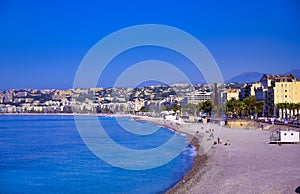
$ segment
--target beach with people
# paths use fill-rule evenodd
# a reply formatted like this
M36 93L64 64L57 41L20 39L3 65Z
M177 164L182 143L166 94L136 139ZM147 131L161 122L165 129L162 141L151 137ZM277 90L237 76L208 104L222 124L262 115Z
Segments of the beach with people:
M185 134L191 139L190 144L196 147L198 154L194 159L194 165L192 168L174 188L170 189L167 193L268 193L272 194L277 193L295 193L295 189L300 185L300 144L268 144L270 137L270 131L257 128L243 129L245 128L233 128L221 127L215 124L183 123L179 125L174 122L156 118L144 117L137 119L150 122L170 128L177 132ZM211 136L209 130L214 130L214 139L206 139ZM208 150L204 153L203 149ZM205 144L208 141L209 145ZM206 148L201 147L206 145Z

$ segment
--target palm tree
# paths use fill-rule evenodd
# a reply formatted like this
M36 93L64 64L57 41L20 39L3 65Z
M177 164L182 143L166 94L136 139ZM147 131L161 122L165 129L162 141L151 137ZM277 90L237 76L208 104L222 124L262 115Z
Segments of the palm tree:
M246 111L244 110L247 110L247 106L246 103L242 102L240 102L239 107L239 114L241 117L244 116Z
M250 97L244 99L243 101L237 100L233 98L231 100L227 101L225 105L226 107L226 112L229 113L235 114L241 116L248 116L252 115L256 117L257 118L258 113L262 112L264 107L264 101L256 101L255 97L254 96L250 96Z
M298 119L298 117L300 112L299 113L300 107L300 102L296 103L295 104L295 117L296 115Z
M286 103L288 105L286 107L287 111L286 109L287 114L287 118L291 118L291 114L292 116L291 112L292 108L292 104L290 103Z
M202 109L209 115L211 115L212 107L212 101L210 100L208 100L203 103L203 108Z
M226 111L229 112L234 112L234 108L236 99L234 98L232 98L232 99L226 102Z
M287 112L288 104L289 103L285 102L280 104L283 104L281 105L282 107L282 118L286 118L287 116Z
M290 108L289 106L290 110L291 116L292 118L295 114L296 104L294 103L290 103Z
M203 103L201 102L199 102L197 108L198 110L197 111L198 113L202 111L203 109Z
M232 98L232 99L226 102L226 112L232 114L232 115L236 115L239 105L239 102L241 101L234 99L236 98Z
M296 112L297 120L298 120L300 113L300 103L296 103L295 105L295 109L297 113Z
M264 101L257 101L255 104L255 108L254 109L256 110L254 110L256 118L257 118L258 113L262 112L264 107Z
M237 116L239 116L240 112L240 102L242 101L236 100L234 103L234 114Z
M189 115L195 115L197 110L197 105L190 103L184 106L184 110L188 112Z
M256 100L254 96L251 96L246 98L242 101L245 103L247 112L247 116L248 115L254 114L253 113L255 110Z
M283 118L283 103L277 103L275 106L278 111L278 116L281 118Z

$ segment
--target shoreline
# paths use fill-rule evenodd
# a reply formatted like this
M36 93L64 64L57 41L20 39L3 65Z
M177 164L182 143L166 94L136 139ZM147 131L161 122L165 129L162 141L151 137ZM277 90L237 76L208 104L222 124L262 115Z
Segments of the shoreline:
M0 115L84 115L82 116L87 115L111 115L111 116L115 115L119 116L120 115L127 115L125 114L111 114L95 113L0 113Z
M194 141L195 137L191 142L191 145L195 146L197 151L197 154L193 160L193 165L192 167L180 181L181 182L179 182L167 191L165 192L166 194L179 193L182 189L185 190L189 187L188 189L190 189L189 181L193 180L196 176L197 178L197 173L201 172L201 174L204 173L204 170L207 165L209 158L209 157L207 154L203 155L199 155L199 152L198 148L200 147L198 143ZM199 139L195 140L198 141L198 140Z
M202 125L205 129L199 131L199 133L192 133L191 129L187 123L184 127L177 128L175 124L169 126L167 121L150 118L138 118L137 120L148 122L155 124L164 126L179 133L187 135L191 139L190 144L196 148L197 154L193 160L193 165L176 185L164 192L168 194L179 193L235 193L263 193L271 194L278 193L294 193L295 189L299 186L300 180L300 157L299 153L300 149L300 144L293 144L279 145L266 143L270 137L270 130L235 128L220 127L222 132L216 134L215 138L220 137L221 144L212 145L212 141L207 141L207 130L211 128L216 129L216 125L212 125L208 124ZM210 146L211 149L207 149L201 150L206 146Z
M176 122L163 120L160 118L156 118L136 115L112 114L114 115L108 114L87 114L65 113L1 113L0 115L4 115L7 116L11 115L16 116L14 115L27 116L25 115L32 116L88 116L92 116L115 117L124 117L131 118L138 121L146 122L161 126L163 126L168 129L176 133L186 135L189 140L189 144L193 146L196 151L196 155L193 159L193 164L192 166L181 179L180 181L165 191L162 192L167 193L176 193L184 188L188 187L191 188L190 181L198 177L198 173L203 171L203 170L207 165L208 160L210 154L200 154L200 152L203 149L200 144L204 137L204 134L200 131L200 133L196 133L196 129L195 124L184 124L180 126L175 123Z
M182 178L180 181L163 193L169 194L174 193L178 193L184 189L191 188L190 182L191 180L195 180L196 176L199 179L204 172L205 168L207 165L209 158L212 153L200 154L200 150L202 149L200 143L204 136L200 134L195 132L194 134L185 131L184 127L180 128L174 127L177 126L174 122L170 121L165 121L157 119L152 119L148 117L136 117L135 120L139 121L148 122L153 124L162 126L175 132L178 133L186 135L189 140L189 144L196 148L196 155L193 159L193 164L192 166ZM169 124L172 123L174 124Z
M107 114L87 114L65 113L0 113L0 115L8 116L10 115L14 116L18 115L23 116L92 116L115 117L124 117L131 118L138 121L146 122L154 124L159 126L163 126L168 129L176 133L186 135L189 140L189 144L193 146L196 150L196 154L193 160L193 164L192 166L181 179L180 181L165 191L162 192L167 193L176 193L186 187L190 180L193 180L197 176L198 172L203 170L206 167L209 156L209 154L200 155L201 148L200 143L204 136L204 135L195 131L195 127L193 131L187 131L188 125L190 124L184 124L180 126L175 123L176 122L163 120L160 118L147 117L135 115L113 114L115 115ZM194 125L191 126L194 127Z
M9 115L16 116L18 115L23 116L27 116L25 115L32 116L95 116L112 117L125 117L130 118L137 117L136 115L126 114L111 114L95 113L89 114L91 113L0 113L0 116L11 116Z
M220 127L222 132L218 132L215 124L197 124L186 123L179 125L172 121L167 121L160 118L146 117L135 115L120 115L120 117L126 117L134 119L138 121L142 121L165 127L177 133L184 134L190 140L189 144L195 148L197 153L193 160L193 165L186 173L178 183L171 185L169 189L161 192L166 193L235 193L265 193L269 194L278 193L294 193L300 182L300 157L299 153L300 149L300 144L289 144L279 145L266 143L269 139L271 129L267 130L238 128L232 128ZM215 130L214 135L216 136L212 140L208 140L211 128ZM221 143L215 145L211 144L220 136ZM98 115L97 116L119 117L119 115ZM212 149L204 149L207 146ZM50 114L40 114L44 116ZM201 125L201 129L197 127Z

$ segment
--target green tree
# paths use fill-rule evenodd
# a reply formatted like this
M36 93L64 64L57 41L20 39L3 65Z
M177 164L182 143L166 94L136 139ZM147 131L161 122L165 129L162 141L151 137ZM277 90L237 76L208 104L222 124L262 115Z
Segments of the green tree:
M198 111L196 112L201 112L203 109L203 103L201 102L199 102L197 107Z
M238 108L238 115L241 117L246 115L246 111L248 108L248 107L245 102L240 102Z
M264 107L264 101L257 101L255 104L255 112L254 110L255 114L256 119L257 117L257 115L263 111Z
M287 112L289 107L289 103L285 102L283 104L282 102L283 110L284 110L283 113L283 117L286 118L288 117L288 113Z
M250 97L244 99L243 101L237 100L234 98L226 102L227 115L228 113L232 113L235 116L246 116L255 115L257 118L258 113L262 112L264 106L264 102L262 101L256 101L255 97L254 96L250 96Z
M293 113L293 117L295 115L296 105L297 107L296 103L290 103L289 107L291 116L292 116ZM291 114L291 112L292 112L292 113Z
M232 112L233 113L235 109L236 100L237 99L233 98L232 99L226 102L227 112Z
M148 111L147 107L143 106L140 108L140 112L148 112Z
M256 104L256 100L254 96L250 96L250 97L245 98L243 101L246 107L247 115L250 115L254 113Z
M234 117L237 116L238 110L239 110L240 102L240 101L234 98L232 98L232 99L226 102L226 105L227 111L226 111L228 115L233 115Z
M180 111L181 110L181 106L177 104L173 104L171 108L175 113L178 109Z
M197 105L196 104L188 103L190 104L186 104L184 107L184 110L190 115L196 115L197 109Z
M210 100L205 101L203 104L203 108L201 109L209 115L211 115L212 107L212 101Z
M172 110L171 109L169 106L165 105L163 106L163 110L168 111Z
M278 111L278 116L282 118L283 116L283 110L284 106L283 103L277 103L275 106Z
M300 103L296 103L295 105L295 109L297 113L296 116L298 120L300 113L300 111L299 113L300 107Z

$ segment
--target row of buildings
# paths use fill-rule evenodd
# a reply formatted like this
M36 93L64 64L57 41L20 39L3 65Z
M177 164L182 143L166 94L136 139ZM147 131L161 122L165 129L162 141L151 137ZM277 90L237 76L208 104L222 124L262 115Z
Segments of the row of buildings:
M229 100L232 98L242 100L250 96L255 96L256 100L264 102L264 108L261 116L270 117L276 117L280 116L279 111L282 111L276 108L276 104L285 103L300 103L300 81L296 79L293 75L270 75L264 74L261 78L259 82L242 84L240 88L231 89L227 89L226 93L228 98L225 100Z
M196 104L210 100L219 105L223 105L227 101L233 98L241 100L254 95L257 101L264 100L264 109L261 115L267 117L278 116L278 110L276 110L276 104L281 103L300 103L300 81L296 79L293 75L268 75L264 74L259 82L253 83L238 84L234 83L222 84L199 84L195 85L179 84L143 87L139 88L105 88L76 89L62 90L45 90L27 89L11 90L0 92L0 113L25 113L29 112L46 113L97 113L101 112L106 113L127 113L140 111L157 112L163 111L167 108L178 107L184 107L188 104ZM216 101L215 95L219 95Z
M203 86L197 85L193 86L186 84L175 84L170 86L153 86L137 88L101 88L79 89L60 90L48 89L44 90L28 89L16 89L0 92L0 113L97 113L101 112L106 113L127 113L139 111L145 107L147 111L158 112L174 105L178 105L185 95L190 93L196 89L194 88L206 88Z

